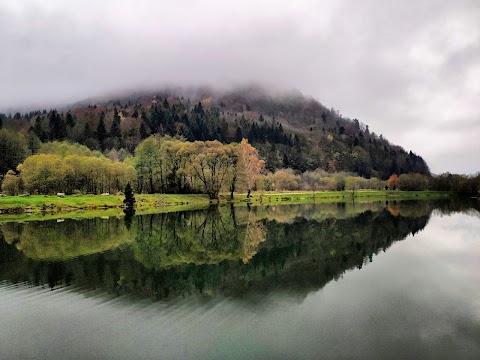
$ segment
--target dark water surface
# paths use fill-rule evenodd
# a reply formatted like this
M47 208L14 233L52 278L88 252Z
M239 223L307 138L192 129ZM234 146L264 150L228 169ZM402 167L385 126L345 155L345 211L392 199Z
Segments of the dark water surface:
M0 223L0 359L320 359L480 359L480 204L476 201L462 201L295 205L268 207L223 207L204 210L118 218Z

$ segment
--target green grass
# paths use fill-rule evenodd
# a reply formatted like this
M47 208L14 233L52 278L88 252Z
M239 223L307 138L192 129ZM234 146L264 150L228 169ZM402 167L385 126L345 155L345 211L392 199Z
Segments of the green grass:
M31 196L14 196L0 197L0 222L42 220L64 218L90 218L102 216L123 216L122 208L124 196L112 195L108 196L94 195L67 196L63 197L39 195ZM447 192L421 191L354 191L335 191L313 192L275 192L253 193L251 198L247 199L246 194L236 194L233 203L240 205L244 205L248 202L254 205L285 203L292 204L313 203L358 202L366 202L393 199L416 199L420 200L445 198L452 195ZM142 214L191 210L207 207L211 202L207 195L199 194L135 194L137 214ZM218 202L224 204L230 201L229 194L221 194Z
M395 199L437 199L450 197L452 195L448 192L428 191L387 191L362 190L354 192L348 191L298 192L266 192L262 194L258 193L254 193L248 202L256 203L310 203L319 202L324 203L335 202L368 201ZM236 194L233 202L247 202L246 194Z
M34 212L43 210L48 212L82 210L92 210L114 208L122 208L124 196L118 195L103 196L99 195L82 195L76 196L74 195L62 197L50 195L33 195L31 196L14 196L0 197L0 210L7 212L10 210L19 209L25 212ZM208 196L204 195L178 195L148 194L136 194L136 208L139 210L172 205L209 204Z

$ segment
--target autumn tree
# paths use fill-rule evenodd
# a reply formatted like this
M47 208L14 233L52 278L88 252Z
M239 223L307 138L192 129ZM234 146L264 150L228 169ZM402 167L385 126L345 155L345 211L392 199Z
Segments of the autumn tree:
M221 188L225 185L233 173L234 151L230 145L225 145L217 141L212 141L200 142L196 141L192 146L191 161L187 164L189 172L197 178L201 182L204 193L208 194L211 199L217 199Z
M399 179L396 173L393 173L389 178L387 181L387 185L388 189L392 190L396 190L399 184Z
M259 158L257 150L251 145L250 145L246 139L242 139L241 143L239 145L236 149L238 158L238 174L239 180L243 182L246 186L247 190L247 198L249 198L256 181L258 180L264 167L264 161Z
M69 194L76 192L87 193L117 192L123 190L129 181L133 185L136 181L136 172L131 158L127 158L123 161L113 161L104 157L99 151L93 151L82 145L63 142L52 142L41 145L39 154L28 157L18 168L26 189L32 193L37 192L43 194L62 192Z
M22 188L22 184L21 179L14 171L10 170L9 170L5 176L4 176L1 188L2 192L6 194L11 196L19 194Z
M292 169L279 169L275 173L268 176L268 181L270 185L271 190L299 190L299 184L300 178L296 175Z
M29 156L18 168L22 175L22 180L24 181L25 187L30 193L37 192L43 194L47 194L55 192L55 189L62 193L64 182L64 169L61 158L57 155L41 154Z

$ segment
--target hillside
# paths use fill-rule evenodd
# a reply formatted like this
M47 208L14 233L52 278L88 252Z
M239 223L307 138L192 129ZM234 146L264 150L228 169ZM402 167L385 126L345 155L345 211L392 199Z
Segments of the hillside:
M393 173L420 173L429 175L428 166L421 157L396 145L370 131L368 125L341 116L333 109L329 109L314 99L297 92L271 93L259 87L248 87L222 92L207 88L187 89L172 88L154 92L134 93L120 97L107 99L92 99L63 109L34 111L26 114L0 115L2 127L28 135L29 149L34 153L39 141L67 140L83 144L94 150L99 150L121 158L133 152L140 142L151 134L181 136L188 140L218 140L225 143L238 142L244 137L259 150L260 155L265 161L266 168L271 171L281 168L290 168L301 171L320 169L330 172L344 171L353 172L368 178L373 176L386 179ZM5 173L8 168L0 170Z

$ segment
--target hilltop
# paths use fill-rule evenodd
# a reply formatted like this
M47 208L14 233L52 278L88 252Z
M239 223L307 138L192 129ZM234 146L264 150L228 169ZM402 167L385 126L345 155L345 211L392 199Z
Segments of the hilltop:
M122 158L135 151L136 146L144 139L152 134L180 136L188 140L218 140L224 143L239 142L246 137L258 150L260 155L265 161L266 168L271 171L282 168L289 168L303 172L309 170L320 169L330 172L353 172L364 177L388 178L392 173L417 173L430 175L428 166L421 157L389 142L382 136L370 131L369 127L358 120L343 117L333 108L328 108L316 100L297 91L283 92L271 92L256 85L227 91L221 91L205 87L195 88L167 88L157 91L138 92L107 98L90 99L62 109L38 110L23 114L0 115L2 127L28 135L29 149L34 152L39 140L43 142L58 140L67 140L85 145L91 149Z

